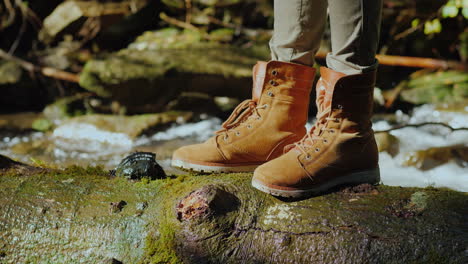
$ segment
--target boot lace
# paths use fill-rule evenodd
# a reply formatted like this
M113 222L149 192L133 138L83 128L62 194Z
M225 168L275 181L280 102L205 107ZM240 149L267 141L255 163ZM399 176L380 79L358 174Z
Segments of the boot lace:
M329 131L333 132L333 129L326 129L328 121L337 121L338 119L331 116L332 112L331 110L331 106L326 106L324 102L325 98L325 94L320 94L317 98L316 102L318 106L318 112L316 117L316 121L314 125L299 142L297 142L294 144L296 148L300 150L303 154L307 155L306 158L310 160L310 155L308 154L308 150L311 149L315 142L322 140L322 131ZM320 150L316 148L316 153Z
M267 103L261 106L257 106L256 102L250 99L248 99L239 104L234 110L227 120L222 124L222 128L214 133L218 135L223 135L224 140L228 140L228 132L237 127L245 123L246 120L253 118L262 119L258 111L260 109L264 109L268 107Z

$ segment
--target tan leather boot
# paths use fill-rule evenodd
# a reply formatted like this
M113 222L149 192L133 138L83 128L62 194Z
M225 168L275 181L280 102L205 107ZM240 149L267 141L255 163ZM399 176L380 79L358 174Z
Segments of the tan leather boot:
M285 154L255 169L252 185L258 189L276 196L289 197L300 197L317 194L339 185L361 183L378 183L380 180L378 164L378 152L370 121L373 105L373 92L375 81L375 72L353 75L347 75L322 67L321 72L321 78L317 84L317 105L319 109L314 127L298 142L285 148Z
M296 64L276 61L258 62L253 71L253 94L252 98L241 103L223 124L221 129L212 138L201 144L185 146L175 151L172 160L172 166L203 172L245 172L252 171L260 165L281 155L285 146L298 141L306 134L305 126L307 119L307 112L309 104L309 96L312 86L315 72L313 68Z

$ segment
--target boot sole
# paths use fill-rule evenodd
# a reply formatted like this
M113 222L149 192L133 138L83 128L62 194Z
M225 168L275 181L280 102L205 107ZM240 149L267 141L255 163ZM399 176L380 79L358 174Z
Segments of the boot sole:
M263 192L268 193L274 196L289 198L300 198L310 196L314 196L325 192L335 187L343 185L352 185L368 183L371 184L378 184L380 181L380 172L378 167L376 169L357 172L345 175L334 179L313 188L309 189L284 190L271 187L267 186L260 182L253 179L252 182L252 186L257 189Z
M221 164L217 165L205 165L197 164L175 159L171 161L171 166L179 168L185 170L194 171L204 173L225 173L248 172L253 172L257 167L262 164L250 165L227 166Z

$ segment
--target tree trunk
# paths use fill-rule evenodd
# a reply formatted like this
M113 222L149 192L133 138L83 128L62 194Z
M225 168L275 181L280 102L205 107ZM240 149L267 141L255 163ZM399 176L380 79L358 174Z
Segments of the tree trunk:
M424 189L363 185L343 189L317 197L293 201L283 201L250 188L250 174L196 175L181 175L162 180L135 182L109 176L102 169L73 167L60 171L24 167L0 157L0 263L121 263L357 263L466 263L466 241L468 230L466 210L468 203L466 194L443 189L428 188Z

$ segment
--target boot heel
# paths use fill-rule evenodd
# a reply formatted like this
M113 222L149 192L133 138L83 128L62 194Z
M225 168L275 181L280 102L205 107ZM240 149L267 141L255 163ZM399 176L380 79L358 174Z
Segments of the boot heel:
M379 168L376 168L371 170L361 171L349 174L340 178L340 180L344 183L360 183L379 184L380 182L380 172Z
M363 184L367 183L376 185L380 183L380 171L378 167L374 169L356 172L339 177L317 186L313 188L305 189L286 190L273 187L275 186L267 186L261 182L255 179L256 178L252 179L252 186L257 189L275 196L278 196L288 198L300 198L310 196L318 195L323 193L338 186L347 185L354 185Z

